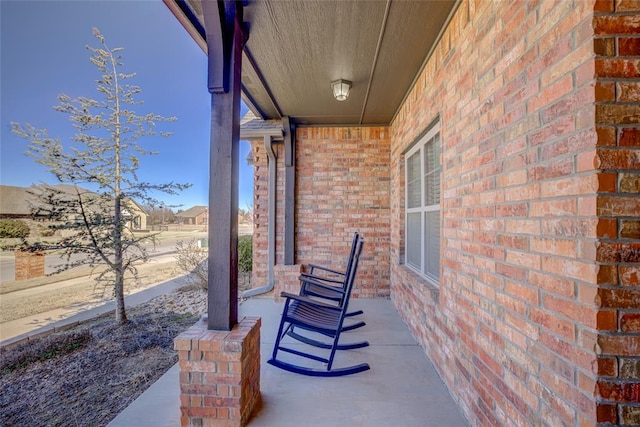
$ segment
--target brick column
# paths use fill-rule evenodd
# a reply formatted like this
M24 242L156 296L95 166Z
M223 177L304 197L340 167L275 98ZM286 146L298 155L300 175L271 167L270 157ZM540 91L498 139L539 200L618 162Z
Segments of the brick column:
M212 426L231 427L246 425L255 409L260 405L260 334L261 318L245 317L230 331L220 331L208 330L206 321L201 320L174 339L174 347L179 354L181 401L181 426Z
M43 277L45 274L45 256L44 252L15 251L15 279L16 281L39 277Z
M597 2L593 26L596 36L594 40L596 84L596 108L595 112L598 135L596 166L599 170L601 188L597 202L599 240L596 260L599 266L597 303L600 309L598 313L597 373L597 422L608 425L640 425L640 310L640 160L640 61L638 57L640 50L640 2L619 1Z

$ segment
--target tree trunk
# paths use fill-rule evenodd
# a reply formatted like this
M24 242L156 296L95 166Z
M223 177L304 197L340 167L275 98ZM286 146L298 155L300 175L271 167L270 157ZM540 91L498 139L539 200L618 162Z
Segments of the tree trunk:
M124 276L122 247L121 212L121 201L118 193L115 198L115 227L114 231L115 273L115 277L114 290L116 302L116 320L120 323L126 323L127 319L125 308L124 293ZM119 194L119 187L116 180L116 187Z
M115 281L114 288L115 286L116 309L116 321L121 324L126 323L127 319L125 307L124 294L124 275L120 267L120 270L117 270L115 276Z
M110 52L115 91L115 108L114 112L115 120L115 126L114 141L115 145L114 154L115 158L114 183L115 196L114 211L115 227L114 232L115 266L115 282L114 286L116 302L116 319L121 325L127 321L124 298L124 280L123 257L121 197L121 148L120 141L121 134L120 111L120 92L118 75L116 69L116 61Z

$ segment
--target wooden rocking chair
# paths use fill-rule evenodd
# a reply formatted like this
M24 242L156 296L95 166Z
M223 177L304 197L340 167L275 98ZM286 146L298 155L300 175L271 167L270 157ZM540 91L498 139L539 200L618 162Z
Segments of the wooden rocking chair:
M303 295L296 295L284 292L280 293L286 300L273 351L272 357L268 363L279 368L292 372L312 376L332 377L358 373L370 369L369 365L365 363L342 368L333 368L334 358L337 350L346 350L366 347L370 344L365 341L347 344L339 344L341 334L344 330L344 320L346 316L351 291L354 281L364 241L358 240L347 282L343 303L339 305L318 301ZM306 344L329 351L329 357L323 357L287 346L281 342L286 335ZM283 361L277 357L279 351L326 364L323 369L303 366ZM293 327L331 338L330 342L323 341L292 331Z
M342 306L345 297L345 293L350 271L352 267L356 247L360 238L359 233L355 231L350 252L345 271L343 272L314 264L308 264L309 272L301 274L299 278L301 285L300 295L311 296L335 302ZM359 315L363 313L362 309L345 314L348 317ZM365 325L363 323L350 326L349 330Z

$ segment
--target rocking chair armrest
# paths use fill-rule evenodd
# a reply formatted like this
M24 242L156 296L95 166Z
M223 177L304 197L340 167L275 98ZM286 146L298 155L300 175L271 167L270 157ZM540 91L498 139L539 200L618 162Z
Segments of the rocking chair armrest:
M280 296L286 298L289 300L295 300L300 302L318 307L339 311L343 309L338 306L325 303L309 298L309 297L293 294L286 292L281 292Z
M333 286L326 283L321 282L308 277L304 277L300 276L299 279L302 283L302 287L305 288L308 284L320 287L337 293L344 294L345 292L342 287Z
M334 283L341 284L345 281L343 280L333 279L315 275L313 274L307 273L303 273L299 276L299 280L306 280L307 278L312 279L319 280L321 281Z
M342 272L332 269L314 264L307 264L307 267L309 267L311 271L309 272L312 273L314 269L318 269L335 274L342 276L346 275Z

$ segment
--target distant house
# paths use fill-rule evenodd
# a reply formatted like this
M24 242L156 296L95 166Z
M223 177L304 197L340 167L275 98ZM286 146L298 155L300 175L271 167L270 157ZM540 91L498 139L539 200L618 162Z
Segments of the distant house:
M46 217L34 214L33 207L38 205L39 201L36 195L40 186L23 187L0 185L0 218L27 219L46 220ZM138 231L147 230L147 213L134 201L127 198L127 206L122 212L127 221L127 225L131 230ZM58 184L51 187L71 195L75 193L75 187L70 185ZM96 194L85 189L79 188L83 193Z
M208 221L208 206L193 206L185 211L175 214L181 224L188 225L207 225Z
M12 186L0 185L0 218L9 218L16 219L23 218L27 219L32 217L30 207L32 203L33 196L28 193L28 188Z
M140 205L132 199L127 199L128 204L127 208L123 209L122 213L127 219L128 226L131 230L136 231L140 231L147 230L147 219L148 215Z

